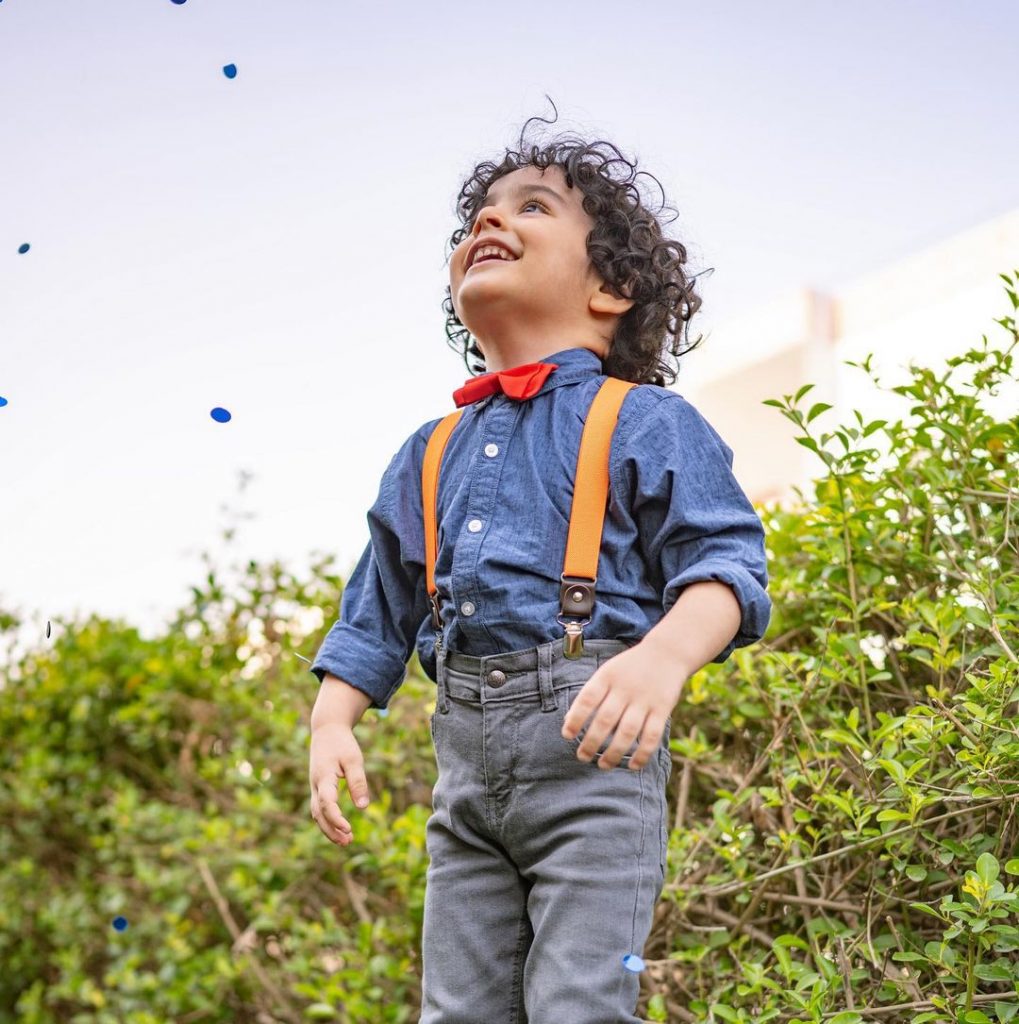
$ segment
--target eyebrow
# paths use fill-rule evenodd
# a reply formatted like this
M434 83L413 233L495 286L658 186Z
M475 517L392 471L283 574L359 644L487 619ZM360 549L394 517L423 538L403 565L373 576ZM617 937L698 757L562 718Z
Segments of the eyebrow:
M525 193L531 193L536 192L547 195L554 199L562 206L566 206L566 200L556 191L546 186L539 184L519 184L509 191L511 195L519 196ZM484 198L478 208L479 210L493 201L490 192Z

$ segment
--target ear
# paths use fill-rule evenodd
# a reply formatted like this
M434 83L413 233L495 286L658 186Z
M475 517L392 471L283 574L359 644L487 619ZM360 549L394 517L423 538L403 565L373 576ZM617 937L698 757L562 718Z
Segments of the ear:
M635 304L635 300L631 298L626 298L606 283L602 283L592 295L589 301L589 306L592 312L622 316Z

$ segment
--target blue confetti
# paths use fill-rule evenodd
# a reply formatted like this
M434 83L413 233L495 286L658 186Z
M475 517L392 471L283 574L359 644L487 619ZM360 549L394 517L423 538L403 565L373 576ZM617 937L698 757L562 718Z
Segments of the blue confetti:
M385 709L377 709L377 713L379 717L388 717L389 713L389 709L387 708Z
M640 956L631 953L623 957L623 964L626 969L634 973L638 973L646 968L643 960Z
M24 243L19 246L18 250L19 254L24 254L28 252L30 248L30 243Z
M236 77L237 73L236 65L232 64L228 64L223 67L223 73L227 78L232 79Z
M8 400L0 395L0 407L6 406L8 404Z
M210 416L216 421L224 423L230 421L231 415L229 411L220 407L216 407L211 410Z
M185 3L187 1L185 0L171 0L171 2L177 5L181 5Z
M114 928L119 931L124 931L128 925L127 919L119 915L112 922Z

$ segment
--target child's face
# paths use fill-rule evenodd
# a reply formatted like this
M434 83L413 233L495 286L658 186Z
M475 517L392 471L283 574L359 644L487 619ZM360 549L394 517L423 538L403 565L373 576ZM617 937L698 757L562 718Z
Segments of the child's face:
M587 254L586 242L595 220L582 209L583 191L566 187L564 169L554 164L543 170L529 165L495 180L468 233L450 256L450 291L456 314L477 340L484 353L487 340L493 349L522 351L536 343L589 344L593 348L608 348L590 305L602 282ZM513 261L493 260L466 265L475 241L487 235L498 240L517 257Z

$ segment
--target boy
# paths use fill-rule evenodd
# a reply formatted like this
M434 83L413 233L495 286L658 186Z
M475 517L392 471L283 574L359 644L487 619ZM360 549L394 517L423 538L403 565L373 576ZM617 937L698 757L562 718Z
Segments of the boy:
M764 636L770 613L762 523L731 472L732 451L683 397L662 385L671 316L686 303L687 320L701 303L683 273L684 247L662 238L658 222L634 198L636 190L606 173L611 161L583 142L508 154L501 165L481 164L460 195L464 228L452 235L447 333L488 372L454 392L462 414L445 446L435 501L437 530L434 576L441 626L435 631L426 580L421 461L437 419L419 427L390 462L368 517L371 539L344 590L340 618L326 637L311 669L322 684L311 718L311 814L331 842L349 845L352 830L337 804L337 779L343 777L359 807L368 802L363 757L352 729L368 706L384 708L402 683L413 647L438 691L431 727L439 772L426 831L429 857L423 927L422 1024L601 1024L637 1021L640 959L666 872L670 716L691 673ZM566 656L559 588L581 435L593 399L606 376L638 383L623 398L611 440L608 497L598 558L597 595L578 658Z

